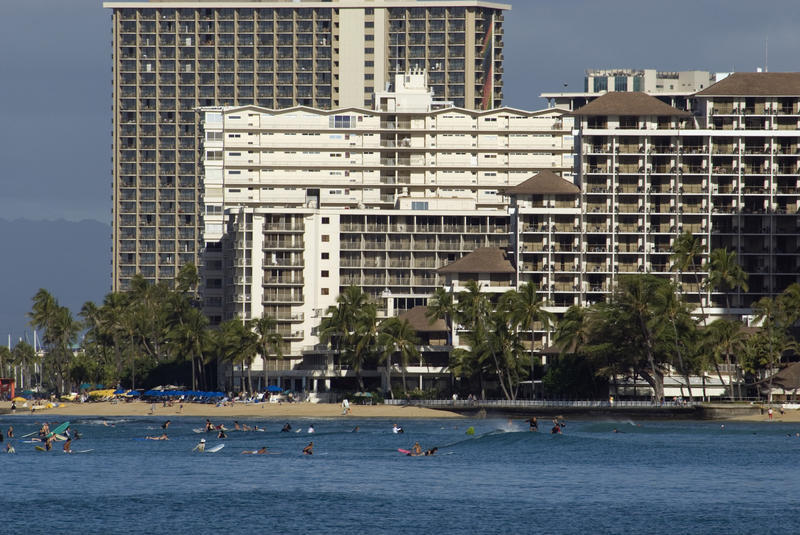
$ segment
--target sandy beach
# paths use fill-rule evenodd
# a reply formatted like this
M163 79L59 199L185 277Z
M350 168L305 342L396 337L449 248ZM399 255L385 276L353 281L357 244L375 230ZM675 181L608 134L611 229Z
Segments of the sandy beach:
M347 418L370 418L402 419L407 418L461 418L462 416L453 412L408 406L382 405L351 405L351 414L342 416L342 407L338 404L286 403L267 403L247 404L241 403L220 407L209 404L184 403L182 411L177 403L171 407L163 407L161 403L156 403L154 413L150 403L137 401L116 403L108 402L90 402L84 403L60 402L58 407L47 409L36 409L35 414L46 414L56 416L97 416L108 417L131 416L152 416L168 418L181 416L210 418L211 420L223 418ZM17 403L17 414L30 414L30 409ZM11 404L7 402L0 402L0 410L10 409Z

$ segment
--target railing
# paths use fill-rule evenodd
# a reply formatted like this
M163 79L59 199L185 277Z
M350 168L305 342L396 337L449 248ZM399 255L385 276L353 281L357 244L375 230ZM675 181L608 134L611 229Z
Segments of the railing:
M388 405L409 405L434 408L514 408L518 407L543 408L551 407L556 408L641 408L658 409L667 407L692 408L696 405L673 401L665 401L661 403L650 401L638 400L614 401L613 403L607 400L469 400L415 400L387 399L383 402Z

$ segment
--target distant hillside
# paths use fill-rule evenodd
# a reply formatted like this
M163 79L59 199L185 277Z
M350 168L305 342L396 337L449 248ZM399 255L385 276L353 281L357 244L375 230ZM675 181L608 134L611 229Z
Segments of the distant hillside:
M8 334L12 334L12 344L29 330L25 314L31 309L31 299L40 287L52 292L62 306L68 306L76 316L83 303L88 300L99 302L110 289L110 241L111 226L95 220L72 222L62 220L50 221L33 221L21 219L11 221L0 219L0 336L0 343L7 344Z

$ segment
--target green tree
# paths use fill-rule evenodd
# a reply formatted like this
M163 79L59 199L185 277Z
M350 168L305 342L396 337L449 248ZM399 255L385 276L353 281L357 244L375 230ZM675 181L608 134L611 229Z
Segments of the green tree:
M434 319L440 319L444 320L447 330L447 341L448 345L452 345L453 341L452 334L453 329L452 321L457 312L457 305L454 299L453 293L440 286L434 290L433 296L428 300L426 315L432 323Z
M19 368L22 379L21 383L28 388L34 387L34 375L31 371L32 366L35 369L37 358L35 350L31 345L24 341L19 341L13 348L10 353L11 361L13 365Z
M735 251L729 251L725 248L721 249L716 249L711 252L708 282L712 288L725 293L726 304L726 308L731 309L730 293L735 290L739 289L745 292L749 291L748 280L748 275L739 265Z
M688 306L681 298L676 285L671 282L657 288L655 294L655 309L656 315L660 315L668 321L672 330L672 339L678 363L677 367L684 379L690 398L693 398L689 368L684 360L684 356L682 338L679 334L679 324L681 333L685 336L695 331L695 324Z
M207 317L199 310L193 308L188 310L182 320L169 331L167 341L170 346L172 353L181 359L188 359L191 365L192 389L197 390L197 362L202 363L204 359L204 354L210 343Z
M721 383L724 384L719 368L718 363L720 358L724 359L726 363L730 379L730 387L729 396L732 401L734 397L733 376L733 369L732 357L742 353L745 348L747 338L743 331L741 322L737 320L723 319L718 319L710 324L706 330L705 335L712 359Z
M407 394L406 373L409 362L413 359L421 360L421 354L419 350L419 340L414 329L407 320L391 317L381 322L379 327L378 344L381 350L382 356L381 360L385 363L386 382L393 399L391 383L392 356L398 354L403 384L403 392Z
M251 320L252 327L257 336L256 344L258 354L262 357L264 388L268 386L268 370L267 361L272 354L278 359L282 358L284 341L282 336L277 330L277 321L273 318L267 315L263 315L259 318Z
M701 284L699 273L699 269L703 262L702 257L705 252L705 247L700 240L691 233L687 231L679 235L675 240L672 247L673 251L669 258L673 263L670 269L682 272L690 271L693 275L700 299L701 323L705 324L706 316L703 303L703 294L705 290L705 285Z

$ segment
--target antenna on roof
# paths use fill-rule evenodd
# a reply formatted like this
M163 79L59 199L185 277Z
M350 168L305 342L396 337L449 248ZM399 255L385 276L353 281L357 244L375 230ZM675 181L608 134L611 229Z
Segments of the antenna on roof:
M768 34L765 38L765 66L764 71L768 73Z

